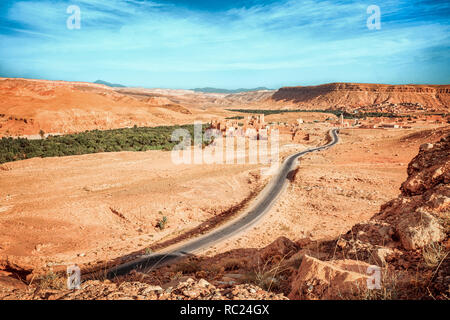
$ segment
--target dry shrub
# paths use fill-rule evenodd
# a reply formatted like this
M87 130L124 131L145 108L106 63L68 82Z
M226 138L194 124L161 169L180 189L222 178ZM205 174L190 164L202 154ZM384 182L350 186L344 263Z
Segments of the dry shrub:
M277 263L269 265L268 260L262 265L258 264L256 269L246 274L244 280L252 283L268 291L276 291L281 289L281 283L285 280L283 277L283 272L287 271L292 269L284 263L284 258L281 258Z

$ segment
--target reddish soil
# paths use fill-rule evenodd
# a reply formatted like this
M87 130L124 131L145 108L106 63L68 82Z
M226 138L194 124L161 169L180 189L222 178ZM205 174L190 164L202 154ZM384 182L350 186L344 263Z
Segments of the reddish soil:
M88 155L60 158L33 159L5 164L0 172L1 181L0 194L0 265L8 265L12 268L38 271L53 266L62 266L68 263L91 263L104 261L126 255L172 238L191 230L242 202L252 194L263 182L255 165L172 165L170 152L150 151L142 153L125 152ZM167 223L163 230L158 229L158 222L167 216Z

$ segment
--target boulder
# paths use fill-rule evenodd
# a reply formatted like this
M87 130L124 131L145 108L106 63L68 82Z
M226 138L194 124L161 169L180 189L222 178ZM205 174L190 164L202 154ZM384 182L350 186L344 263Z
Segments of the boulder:
M441 241L445 239L445 233L437 218L426 212L421 212L417 211L410 214L404 214L398 223L396 229L403 247L408 250L412 250L423 247L431 243Z
M339 299L365 291L367 288L367 281L369 277L366 272L370 265L364 262L352 260L338 260L330 262L325 262L307 255L303 258L302 263L293 279L291 286L291 291L288 297L291 299Z

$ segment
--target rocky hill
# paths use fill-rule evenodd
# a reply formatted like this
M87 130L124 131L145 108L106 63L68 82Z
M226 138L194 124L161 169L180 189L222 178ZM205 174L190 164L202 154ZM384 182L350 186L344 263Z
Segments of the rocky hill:
M155 95L137 95L101 84L82 82L74 82L21 79L0 78L0 136L38 135L41 130L47 133L60 134L78 132L97 129L103 130L135 126L149 126L186 123L186 116L191 113L188 109L173 102L169 99Z
M349 111L363 107L367 109L380 109L384 106L394 106L399 112L410 111L427 111L431 112L440 111L444 111L448 112L450 107L450 85L394 85L372 84L342 83L332 83L323 85L313 86L283 87L273 94L270 100L281 106L297 107L307 109L345 109Z

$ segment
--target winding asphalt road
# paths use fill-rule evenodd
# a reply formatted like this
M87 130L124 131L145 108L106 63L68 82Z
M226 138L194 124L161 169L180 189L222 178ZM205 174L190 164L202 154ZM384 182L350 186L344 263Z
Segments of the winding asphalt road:
M286 186L289 175L292 171L296 169L296 160L300 157L306 154L327 149L338 143L339 139L338 135L339 129L332 129L329 133L332 139L330 143L320 147L308 149L290 156L283 163L278 173L264 189L250 210L245 215L218 229L191 241L172 251L152 254L112 268L107 273L107 278L113 278L116 276L126 274L135 269L143 270L143 271L162 266L182 257L191 255L196 251L200 249L226 239L252 226L266 214L273 205Z

